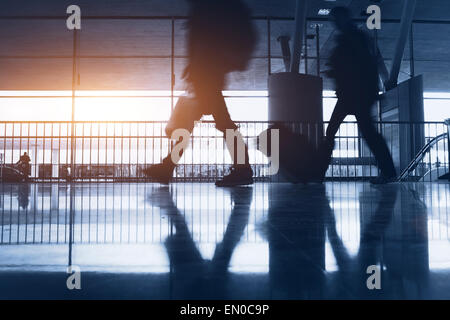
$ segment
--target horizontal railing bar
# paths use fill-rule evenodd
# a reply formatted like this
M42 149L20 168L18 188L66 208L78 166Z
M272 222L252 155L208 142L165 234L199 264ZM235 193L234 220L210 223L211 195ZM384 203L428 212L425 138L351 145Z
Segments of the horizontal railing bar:
M83 59L172 59L172 57L167 55L142 55L120 56L97 56L77 55L76 57L82 60ZM0 55L0 59L37 59L35 60L44 59L72 59L74 56L44 56L40 55L26 56L20 55L16 56L12 55ZM278 59L282 59L285 57L278 55L272 55L270 56L254 56L250 57L250 60L257 60ZM415 58L414 61L419 62L450 62L450 60L446 59L427 59ZM317 60L317 56L301 56L309 60ZM173 59L188 59L188 56L174 56ZM392 61L392 58L383 58L383 61L388 62ZM327 61L330 59L327 57L320 57L321 60ZM404 57L403 61L408 62L412 60Z
M81 136L76 134L74 137L76 139L160 139L162 138L167 139L166 135L155 136L135 135L128 136L126 135L85 135ZM71 137L71 135L48 135L44 136L40 135L24 135L4 136L0 135L1 139L4 140L20 139L24 140L28 139L55 140L63 140ZM192 135L192 138L211 139L215 139L222 138L222 135L217 135L213 136L209 135ZM358 139L358 136L342 136L336 135L336 139ZM258 135L244 135L244 137L251 138L256 138ZM436 137L425 137L425 139L433 139ZM2 143L0 140L0 144Z
M166 95L76 95L76 98L171 98L170 92ZM72 95L1 95L1 91L11 91L9 90L0 90L0 99L5 98L12 99L16 98L21 99L29 99L52 98L72 98ZM268 95L222 95L226 98L268 98ZM450 101L449 97L431 97L427 98L424 98L424 100L448 100ZM329 95L325 95L321 97L324 99L337 99L336 96ZM181 97L186 91L184 90L178 90L184 92L184 93L177 94L177 93L172 96L176 98ZM268 91L266 90L258 90L261 91ZM142 90L145 91L150 91L148 90ZM169 89L166 90L169 91Z
M80 59L172 59L172 56L168 55L141 55L119 56L101 56L77 55L76 57ZM0 59L73 59L73 55L63 56L38 56L40 55L27 56L0 55ZM268 59L270 56L253 56L249 59ZM189 56L173 56L174 59L187 59ZM270 58L273 59L283 59L283 56L275 56L271 55ZM314 59L314 57L308 57L308 59ZM415 61L421 61L416 59Z
M111 95L85 96L77 95L76 98L93 98L97 99L102 98L171 98L171 96L169 95L115 95ZM11 99L34 99L49 98L53 99L62 98L73 98L69 95L51 96L1 96L0 94L0 99L4 98ZM224 98L228 99L229 98L268 98L268 96L254 95L255 96L245 95L241 96L237 95L224 95ZM174 98L181 97L181 95L174 95Z
M128 136L124 135L98 136L94 135L90 136L83 136L75 135L74 138L77 139L154 139L167 138L167 136L143 136L145 135L139 136ZM36 136L32 135L32 136L27 135L21 136L22 135L12 136L1 136L0 134L1 139L22 139L22 140L30 138L31 139L55 140L60 139L64 139L71 138L71 135L55 136L47 135L49 136L42 136L40 135ZM221 138L221 136L197 136L193 135L192 137L194 138L198 137L204 139L211 138L209 139L216 138ZM353 136L350 138L358 138ZM246 137L252 137L251 135Z
M188 16L182 16L176 15L172 16L168 15L154 16L135 15L121 16L114 15L106 16L92 16L84 15L82 19L89 20L187 20ZM62 16L50 15L39 15L41 16L33 15L0 15L0 20L67 20L67 16L61 15ZM294 21L296 17L268 16L253 16L252 20L290 21ZM450 24L450 20L436 19L437 20L425 19L416 19L411 22L417 24ZM305 21L312 22L330 22L332 18L324 17L307 17ZM384 19L380 19L382 23L401 23L400 19ZM366 22L368 18L354 18L353 21L358 22Z
M67 121L0 121L0 124L52 124L50 123L59 124L72 124L70 123L79 124L147 124L164 124L169 122L167 121L141 121L135 120L137 121L73 121L75 122ZM318 122L287 121L234 121L235 123L242 124L292 124L315 125L328 124L330 121ZM446 125L444 121L426 121L422 122L418 121L417 122L399 121L374 121L375 124L435 124ZM209 124L213 124L216 122L212 120L205 120L200 123ZM347 121L342 124L357 124L357 121Z

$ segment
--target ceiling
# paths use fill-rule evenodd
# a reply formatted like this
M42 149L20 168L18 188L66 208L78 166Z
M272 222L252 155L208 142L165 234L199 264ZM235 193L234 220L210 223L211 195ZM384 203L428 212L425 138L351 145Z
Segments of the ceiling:
M1 0L0 5L0 90L66 90L72 87L72 33L65 28L66 7L75 3L81 7L83 20L80 34L79 63L80 80L79 89L90 90L144 90L149 89L162 90L170 88L171 19L147 20L143 16L156 16L160 17L183 16L187 15L187 5L185 0L29 0ZM424 75L426 91L450 91L450 0L417 0L413 32L415 73ZM248 72L231 74L228 87L235 90L264 90L267 86L268 64L268 52L267 21L261 17L272 16L270 44L272 72L284 71L278 37L282 35L292 37L294 27L292 20L279 20L275 18L292 18L295 7L295 0L246 0L257 18L255 22L260 34L259 44ZM333 27L324 17L318 15L319 9L343 5L350 7L355 18L359 18L364 26L362 12L371 4L379 4L382 10L383 25L378 35L380 50L389 69L394 52L404 0L367 1L363 0L339 0L335 1L309 0L308 33L315 34L314 24L319 23L321 68L325 68L326 60L333 45ZM181 73L186 60L185 53L183 20L175 20L175 61L176 89L182 89ZM316 70L316 39L308 40L308 71L314 74ZM400 81L410 77L410 49L407 45L400 74ZM332 89L332 83L326 80L325 89ZM97 19L101 16L112 19Z
M129 15L140 16L144 15L175 16L186 15L188 6L186 0L76 0L2 0L0 4L1 16L22 15L38 16L43 15L64 15L66 7L73 4L80 5L85 16L116 15ZM348 6L357 15L371 4L378 4L382 9L383 17L387 19L396 19L400 18L403 0L308 0L309 12L308 17L318 17L318 8L331 8L338 5ZM244 0L251 8L255 16L267 16L292 17L295 7L296 0ZM434 20L449 20L450 3L446 0L418 0L415 19Z

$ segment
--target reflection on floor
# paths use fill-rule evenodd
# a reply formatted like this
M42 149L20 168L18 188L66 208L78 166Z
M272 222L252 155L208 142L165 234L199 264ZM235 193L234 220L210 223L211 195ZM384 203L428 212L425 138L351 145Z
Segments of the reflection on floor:
M209 184L176 184L166 188L156 184L77 184L73 185L43 184L0 184L0 298L82 298L171 299L407 299L450 298L450 236L449 231L450 185L445 183L399 184L377 187L362 183L347 182L318 185L260 184L247 188L219 189ZM81 290L67 290L66 280L72 275L67 273L68 264L80 270ZM368 284L381 284L381 289L368 290Z

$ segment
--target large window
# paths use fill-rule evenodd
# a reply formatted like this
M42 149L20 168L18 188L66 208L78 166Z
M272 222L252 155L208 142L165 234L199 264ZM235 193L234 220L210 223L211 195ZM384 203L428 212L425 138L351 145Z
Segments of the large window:
M170 91L77 91L75 120L80 121L132 121L136 120L163 121L170 117L171 107ZM7 121L67 121L71 119L71 91L0 91L0 120ZM268 91L224 91L228 108L233 119L237 121L267 121L268 113ZM425 121L443 121L450 118L450 93L424 93ZM323 109L324 121L329 121L337 100L332 91L324 91ZM184 93L178 90L175 94L175 104L177 97ZM348 116L345 121L355 121L354 116Z
M442 121L446 119L450 119L450 93L425 93L424 96L425 121Z
M172 102L169 91L77 91L75 121L166 121L170 118ZM7 121L70 121L72 102L70 91L2 91L0 95L0 120ZM225 91L224 95L232 118L236 121L267 121L268 107L267 91ZM179 91L175 93L174 104L183 92ZM205 120L211 118L205 116Z

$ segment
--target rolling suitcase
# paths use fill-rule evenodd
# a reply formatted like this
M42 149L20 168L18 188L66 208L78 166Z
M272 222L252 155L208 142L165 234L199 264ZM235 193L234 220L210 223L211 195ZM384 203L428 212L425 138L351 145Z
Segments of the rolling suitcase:
M331 159L334 144L326 141L319 142L317 146L309 140L307 136L293 132L292 130L282 125L277 124L269 127L266 133L268 138L268 145L271 146L271 130L279 130L279 154L280 174L289 181L293 183L298 183L321 182L323 181Z

